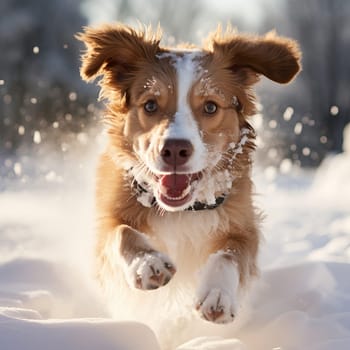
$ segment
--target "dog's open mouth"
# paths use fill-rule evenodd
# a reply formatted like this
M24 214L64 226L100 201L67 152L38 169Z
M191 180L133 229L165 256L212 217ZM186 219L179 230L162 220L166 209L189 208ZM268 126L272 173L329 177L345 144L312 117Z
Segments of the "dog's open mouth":
M172 207L180 207L184 205L189 202L192 198L193 190L192 185L195 181L199 180L201 176L199 173L195 174L178 174L174 173L157 177L159 199L166 205Z

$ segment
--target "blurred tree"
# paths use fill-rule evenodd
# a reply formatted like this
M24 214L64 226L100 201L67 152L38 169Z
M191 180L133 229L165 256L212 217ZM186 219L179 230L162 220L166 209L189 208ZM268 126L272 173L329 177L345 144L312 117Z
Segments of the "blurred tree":
M74 35L86 22L80 11L80 1L60 0L1 0L0 5L0 108L0 153L11 153L23 151L30 146L44 141L53 134L54 130L67 130L80 131L85 121L86 107L88 103L88 91L86 85L82 83L79 74L79 54L80 44L74 39Z
M100 3L93 0L85 0L83 7L93 23L102 19L102 21L117 21L136 27L140 24L145 25L151 24L155 28L159 23L167 34L171 33L172 44L180 42L184 40L193 42L198 40L196 27L198 27L196 22L205 12L205 8L201 7L199 0L182 0L172 1L156 0L148 1L146 5L145 0L105 0Z
M343 129L350 120L350 99L349 95L350 79L350 2L346 0L307 0L302 2L288 1L287 12L290 18L290 23L300 42L304 53L303 64L304 68L301 78L307 87L310 109L313 115L319 122L320 126L328 140L328 150L338 152L342 151L343 135Z

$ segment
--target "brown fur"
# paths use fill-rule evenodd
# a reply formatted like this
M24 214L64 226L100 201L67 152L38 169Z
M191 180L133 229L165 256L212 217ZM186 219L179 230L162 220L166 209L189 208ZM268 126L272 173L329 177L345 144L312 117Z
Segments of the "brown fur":
M146 150L150 147L150 138L157 134L161 135L171 122L176 110L177 91L175 70L166 60L156 60L156 56L169 50L160 46L160 35L144 31L138 32L121 25L108 25L96 29L88 28L77 37L86 44L87 49L82 58L81 76L88 82L101 75L101 96L109 101L106 120L108 128L109 142L106 150L101 156L97 173L96 197L99 271L102 282L114 277L115 262L109 255L115 240L120 240L120 254L129 264L136 255L162 248L166 250L159 236L149 224L160 216L159 210L142 206L130 191L130 184L125 178L125 170L118 166L119 160L136 159L134 147ZM238 142L243 126L251 131L251 139L243 146L243 152L232 162L232 153L224 154L216 169L227 169L236 176L233 188L223 205L215 209L223 220L228 222L229 229L219 230L210 237L203 237L202 248L195 258L204 263L210 254L223 250L229 252L229 256L238 263L241 284L257 272L256 259L259 243L259 219L252 202L252 183L250 179L251 154L254 149L254 132L247 120L256 113L253 87L261 74L278 83L288 83L300 69L300 52L295 42L272 33L262 37L236 34L231 28L225 34L219 29L210 38L209 42L203 49L205 55L201 64L211 77L212 90L221 92L207 96L201 93L203 81L195 83L189 97L189 103L207 145L223 153L230 142ZM208 99L217 103L221 107L218 115L212 119L203 116L202 108L203 102ZM141 107L150 98L154 98L156 90L161 92L156 99L160 110L149 118ZM152 247L140 238L140 232L153 237L158 247ZM239 105L235 108L228 103L232 96L238 96ZM145 89L145 85L154 76L157 82ZM169 223L178 213L168 213Z

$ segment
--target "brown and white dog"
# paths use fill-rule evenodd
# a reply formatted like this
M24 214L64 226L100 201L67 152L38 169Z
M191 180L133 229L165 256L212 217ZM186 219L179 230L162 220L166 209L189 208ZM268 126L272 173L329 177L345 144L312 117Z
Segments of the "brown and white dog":
M105 121L108 127L108 145L99 162L97 178L97 209L99 276L108 293L115 298L122 293L142 300L142 304L150 303L149 315L155 312L159 315L171 309L171 304L176 302L176 308L184 306L188 309L189 299L203 319L216 323L228 323L234 319L238 307L240 290L257 272L256 260L259 244L259 215L252 203L252 182L250 178L255 135L248 119L256 113L253 87L261 74L278 83L288 83L299 71L300 51L295 41L270 33L264 36L240 35L229 29L223 33L220 29L210 37L206 46L200 49L187 46L173 49L160 46L160 35L147 30L137 31L119 24L86 29L76 37L86 44L86 51L82 57L81 76L90 82L100 75L101 97L108 101Z

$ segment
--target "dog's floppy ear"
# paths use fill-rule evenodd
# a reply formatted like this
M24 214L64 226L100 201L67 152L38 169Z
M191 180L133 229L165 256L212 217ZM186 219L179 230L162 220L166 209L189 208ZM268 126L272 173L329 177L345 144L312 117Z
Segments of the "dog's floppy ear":
M220 29L212 38L212 44L213 52L220 54L224 57L227 67L240 74L242 78L246 80L245 83L254 83L257 81L256 74L262 74L268 78L278 83L287 83L291 81L301 68L300 62L301 54L299 47L296 41L283 37L278 36L275 32L270 32L263 36L238 35L232 32L221 35ZM249 72L251 69L255 75L255 79Z
M95 28L88 27L84 28L84 32L76 35L77 39L84 42L86 46L86 50L82 57L81 75L84 80L89 81L93 81L98 75L103 75L109 83L114 83L116 87L129 77L140 64L141 60L154 60L155 56L159 49L159 42L158 33L152 34L146 30L138 32L128 27L117 24L115 25L105 25Z

